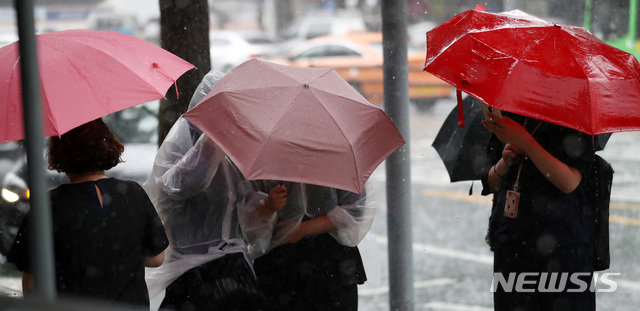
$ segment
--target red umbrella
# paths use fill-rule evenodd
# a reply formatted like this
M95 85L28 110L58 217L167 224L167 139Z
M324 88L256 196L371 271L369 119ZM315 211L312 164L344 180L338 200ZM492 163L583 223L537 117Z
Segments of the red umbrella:
M640 130L640 65L634 56L604 43L583 28L557 24L516 10L503 13L490 13L474 11L466 11L451 18L427 33L427 55L424 69L465 92L481 100L494 108L544 120L591 134L596 134Z
M129 107L164 97L169 87L183 74L194 66L171 53L153 44L138 38L117 32L76 29L42 34L36 36L41 84L44 130L46 136L56 136L87 122ZM0 139L0 143L24 138L19 49L18 41L0 49Z
M376 167L391 153L405 143L395 126L384 111L370 103L344 80L334 69L285 66L254 59L241 64L225 76L203 99L199 104L185 114L184 118L190 121L202 130L220 146L248 180L264 179L289 181L321 185L361 193L364 184Z

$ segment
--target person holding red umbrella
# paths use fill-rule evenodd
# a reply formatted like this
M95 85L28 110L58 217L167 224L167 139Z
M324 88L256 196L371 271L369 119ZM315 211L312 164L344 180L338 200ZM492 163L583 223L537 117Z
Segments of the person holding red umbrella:
M585 133L544 121L505 112L502 118L492 114L490 120L483 120L483 125L493 134L488 145L488 159L491 166L485 170L482 179L484 195L493 194L493 204L487 239L494 253L494 286L498 277L506 279L531 273L529 287L509 289L499 285L494 288L494 310L595 310L595 294L590 288L593 270L593 249L594 239L590 212L585 188L594 156L593 137Z

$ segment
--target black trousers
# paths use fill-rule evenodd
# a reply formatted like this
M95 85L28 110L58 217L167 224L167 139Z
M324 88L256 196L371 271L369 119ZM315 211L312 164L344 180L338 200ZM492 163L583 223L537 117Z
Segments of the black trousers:
M250 267L244 259L243 253L228 254L221 258L194 268L186 272L168 286L159 310L186 310L193 311L197 310L208 311L247 311L270 310Z
M283 245L258 258L254 262L254 267L261 288L273 310L284 311L292 310L319 311L356 311L358 307L358 298L357 285L365 283L366 277L359 251L356 247L348 247L341 245L330 235L325 234L316 237L304 239L295 244Z
M556 273L556 287L564 290L549 290L548 284L545 290L539 290L539 284L530 284L523 288L528 291L516 290L516 285L509 289L499 286L494 293L494 310L500 311L595 311L595 292L590 290L593 274L593 254L590 247L586 244L560 247L549 253L542 254L535 250L535 246L516 246L499 244L494 247L494 273L500 273L506 280L512 272L516 277L523 273L547 273L546 279L548 283L552 273ZM588 284L585 290L573 292L570 289L577 290L581 286L568 279L565 286L560 285L561 281L560 273L567 273L569 279L572 273L580 273L581 285ZM528 282L536 282L536 275L529 275Z

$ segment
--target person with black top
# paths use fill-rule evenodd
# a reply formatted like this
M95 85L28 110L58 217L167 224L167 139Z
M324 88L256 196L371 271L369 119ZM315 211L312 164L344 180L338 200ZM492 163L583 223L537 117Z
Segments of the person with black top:
M63 135L51 138L48 151L48 163L50 169L65 173L70 181L50 191L55 265L56 288L59 296L72 299L97 299L104 302L149 307L149 298L145 278L145 267L156 267L162 264L168 242L164 228L150 200L140 185L132 181L126 181L107 177L105 171L122 162L121 157L124 147L100 118L71 130ZM28 215L21 226L7 258L9 262L15 263L18 269L23 272L23 292L27 296L33 291L34 285L31 262L33 254L30 245L31 228Z
M494 283L496 274L505 279L519 277L525 273L531 273L527 287L506 289L501 285L494 289L494 310L595 310L595 293L589 289L593 274L593 247L594 239L585 187L595 151L592 136L576 130L528 117L506 113L502 118L492 115L492 120L483 120L483 125L493 133L488 146L488 159L491 166L486 169L482 177L483 195L493 194L493 204L487 240L494 253ZM562 281L563 274L568 280Z
M362 195L332 188L300 183L261 180L252 182L257 190L269 189L282 183L287 189L287 201L283 208L279 209L271 224L271 234L251 241L252 256L254 257L254 267L260 287L274 310L345 311L358 309L358 286L366 281L365 269L357 246L370 229L375 211L375 205L370 196L371 188L367 183Z

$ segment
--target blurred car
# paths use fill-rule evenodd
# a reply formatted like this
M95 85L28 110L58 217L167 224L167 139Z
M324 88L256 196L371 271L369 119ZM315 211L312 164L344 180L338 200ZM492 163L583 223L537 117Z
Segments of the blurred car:
M5 174L1 191L0 200L0 253L6 256L18 231L19 227L30 207L29 203L30 193L27 182L27 169L26 156L23 154L15 164L13 169ZM45 175L47 189L53 188L69 180L64 175L50 170L46 170Z
M212 68L226 73L238 65L252 58L267 59L279 56L281 49L277 42L270 38L266 33L258 31L240 31L216 30L210 32L210 51Z
M367 27L363 17L356 15L347 15L337 16L330 14L320 14L318 15L308 15L301 19L296 20L289 25L280 32L279 36L282 41L283 46L288 50L305 41L316 37L330 35L343 35L351 33L358 33L367 32Z
M148 177L151 171L157 151L157 129L158 121L156 116L158 101L140 105L103 117L103 119L126 147L121 157L124 162L107 171L107 176L127 180L133 180L142 185ZM6 255L12 244L20 225L30 208L29 199L31 194L28 185L28 177L26 151L19 142L0 144L0 167L2 176L0 187L0 254ZM69 182L66 175L55 171L45 169L44 175L47 190L52 189L61 184ZM43 147L43 157L45 153L46 147Z
M6 193L7 190L0 190L0 249L0 254L5 254L14 238L19 224L22 219L22 213L23 205L18 205L13 206L2 203L6 200L1 198L1 197L10 195L10 193ZM0 144L0 181L4 180L6 175L10 175L16 163L23 155L23 147L21 141L12 141Z
M382 34L377 32L355 33L343 35L322 36L307 41L297 46L279 58L271 59L272 62L301 67L326 67L335 68L340 75L373 104L384 104ZM423 111L429 109L437 99L450 97L453 93L453 88L445 82L423 70L426 52L422 49L408 46L408 58L409 72L408 76L410 101Z

